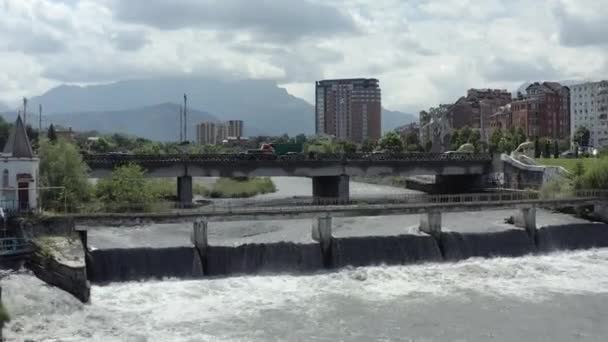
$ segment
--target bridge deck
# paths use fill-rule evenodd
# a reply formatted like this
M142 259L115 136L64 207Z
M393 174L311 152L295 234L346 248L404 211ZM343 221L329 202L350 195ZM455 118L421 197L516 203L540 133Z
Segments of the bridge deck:
M425 195L406 196L400 201L394 200L381 203L366 203L362 201L357 203L321 205L313 203L308 205L281 205L257 206L245 205L239 206L213 205L194 210L185 210L148 213L140 213L84 214L68 215L80 225L96 224L96 221L100 222L117 221L132 219L149 220L159 222L170 222L188 220L198 217L204 217L210 221L234 221L314 218L327 215L338 217L376 216L417 214L431 211L450 212L477 211L510 208L516 208L522 206L573 206L592 205L602 202L608 201L608 193L602 192L582 192L570 197L560 198L540 198L538 194L533 192L522 192L520 193L491 194L437 195L433 196Z

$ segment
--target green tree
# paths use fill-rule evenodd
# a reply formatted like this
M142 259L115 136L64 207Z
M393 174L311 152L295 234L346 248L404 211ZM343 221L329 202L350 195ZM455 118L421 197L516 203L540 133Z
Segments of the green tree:
M397 152L402 152L404 148L402 139L396 132L390 131L385 134L379 141L379 147L383 150L394 152L399 153Z
M467 141L467 143L468 143L472 144L475 150L475 152L479 152L480 148L480 144L481 136L479 130L474 130L470 135Z
M459 129L455 129L452 134L450 141L450 150L455 151L460 147L461 143L460 135L460 131Z
M298 134L295 138L295 143L302 144L306 143L307 139L306 135L304 134Z
M586 127L582 126L580 126L575 132L574 136L574 140L579 144L577 145L584 147L588 147L589 145L590 136L590 132Z
M420 142L418 134L414 131L411 131L406 134L404 144L406 145L404 146L416 145L420 145Z
M57 136L56 131L53 124L51 124L48 130L47 137L51 142L56 142L57 140Z
M424 110L421 110L419 114L419 118L420 124L421 126L425 125L429 123L431 119L431 114L428 112Z
M544 150L543 157L546 158L551 158L551 144L549 139L545 138L544 141Z
M560 157L560 153L559 149L558 142L557 140L554 140L554 144L553 149L554 158L557 159Z
M535 158L539 158L541 157L541 153L540 142L538 136L536 136L534 142L534 156Z
M134 164L130 164L116 168L112 173L110 178L103 179L98 182L96 188L96 195L99 200L106 204L123 206L142 205L144 206L153 202L156 198L147 183L144 170L138 165Z
M515 131L515 145L519 146L519 145L527 141L526 135L522 127L518 127Z
M472 131L470 127L466 126L465 125L460 131L458 143L459 144L458 148L459 147L468 142L472 134Z
M371 152L375 150L377 146L377 144L375 140L371 139L367 139L362 143L361 147L361 151L364 152Z
M10 134L11 124L10 124L4 120L4 119L1 115L0 118L0 148L3 148L7 141Z
M503 133L501 129L498 129L493 131L490 137L489 142L489 152L492 153L501 153L504 151L499 150L499 145L503 137Z
M47 139L43 139L40 144L39 154L40 158L39 173L40 171L40 184L44 187L65 187L61 190L41 190L42 207L53 207L58 208L62 207L65 201L69 208L74 208L75 205L88 201L91 197L91 188L87 179L88 167L83 161L78 149L75 145L63 140L52 143Z
M345 140L341 140L339 141L338 142L339 150L344 153L356 153L357 149L357 145L349 141Z

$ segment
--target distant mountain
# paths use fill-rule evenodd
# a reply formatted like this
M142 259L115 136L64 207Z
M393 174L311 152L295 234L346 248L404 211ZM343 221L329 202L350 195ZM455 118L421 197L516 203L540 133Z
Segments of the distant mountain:
M188 95L188 108L203 109L220 120L239 119L244 120L245 131L257 134L279 135L285 133L292 135L303 133L310 134L314 133L314 107L302 99L292 96L284 89L277 86L276 82L264 80L220 80L197 78L163 78L159 79L122 81L109 84L84 86L62 85L52 89L40 96L29 99L29 105L34 109L41 103L45 113L67 119L66 113L94 112L87 114L87 120L92 120L95 115L105 116L110 112L125 113L125 108L139 108L167 102L178 103L182 101L184 92ZM118 121L125 125L135 125L141 127L128 127L108 123L121 117L116 113L112 120L99 118L96 122L105 123L106 127L118 127L122 129L147 131L145 126L149 124L149 120L141 121L135 123L125 120ZM167 128L162 140L167 140L175 135ZM73 127L85 126L85 121L78 121L79 124L73 123ZM190 129L194 129L196 120L193 115ZM76 115L69 114L70 119L79 120ZM178 118L176 109L173 118ZM158 135L154 133L145 136ZM166 119L169 124L171 119Z
M55 114L45 119L51 123L65 127L70 127L77 131L87 131L94 130L104 133L122 133L158 141L177 141L179 136L179 105L172 103L163 103L158 105L113 111L101 111L81 112L65 114ZM219 121L216 117L206 112L190 109L188 113L188 138L192 141L196 140L195 124L202 121Z
M383 133L393 130L398 127L409 123L417 121L418 119L417 115L395 111L391 111L383 108L382 113L382 129Z

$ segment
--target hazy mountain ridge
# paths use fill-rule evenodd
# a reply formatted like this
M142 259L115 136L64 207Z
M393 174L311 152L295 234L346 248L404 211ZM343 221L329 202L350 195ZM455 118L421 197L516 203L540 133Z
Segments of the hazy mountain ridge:
M36 125L38 104L43 106L43 127L52 123L78 130L95 130L105 133L124 133L162 141L176 140L178 136L179 106L183 101L183 93L188 95L188 135L191 140L196 139L195 128L197 123L208 120L217 121L239 119L244 121L245 136L288 134L292 136L301 133L314 134L314 105L290 94L273 81L263 80L219 80L196 78L163 78L161 79L120 81L114 83L88 86L62 85L53 88L39 96L30 98L28 102L28 108L36 108ZM399 126L416 120L415 115L383 109L382 125L383 133ZM7 120L14 120L16 114L5 115Z
M263 80L244 80L236 81L183 78L165 78L163 79L122 81L110 84L82 86L63 85L52 89L40 96L29 99L34 109L42 102L44 112L52 116L69 113L120 111L126 108L138 108L167 102L180 103L183 99L183 93L187 94L189 108L203 109L221 120L240 119L244 121L244 125L261 134L270 134L277 135L285 133L292 135L300 133L314 133L314 108L303 100L288 94L286 90L277 86L276 82ZM196 121L191 121L193 126Z

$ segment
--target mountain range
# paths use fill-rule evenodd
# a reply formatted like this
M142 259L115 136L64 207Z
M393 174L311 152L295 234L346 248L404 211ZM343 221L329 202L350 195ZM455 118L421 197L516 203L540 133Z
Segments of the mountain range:
M208 120L213 121L239 119L244 121L244 134L248 136L314 133L314 106L304 100L289 94L285 89L279 87L274 81L264 80L220 80L205 78L160 78L156 79L120 81L108 84L83 86L61 85L28 100L28 108L37 108L42 103L44 115L43 124L46 126L51 123L73 128L75 130L95 130L105 133L119 132L143 137L155 140L168 141L176 140L178 134L179 118L179 105L183 100L183 94L187 93L188 117L188 136L193 140L195 136L195 123ZM415 120L415 116L395 111L383 110L383 130L385 131Z

